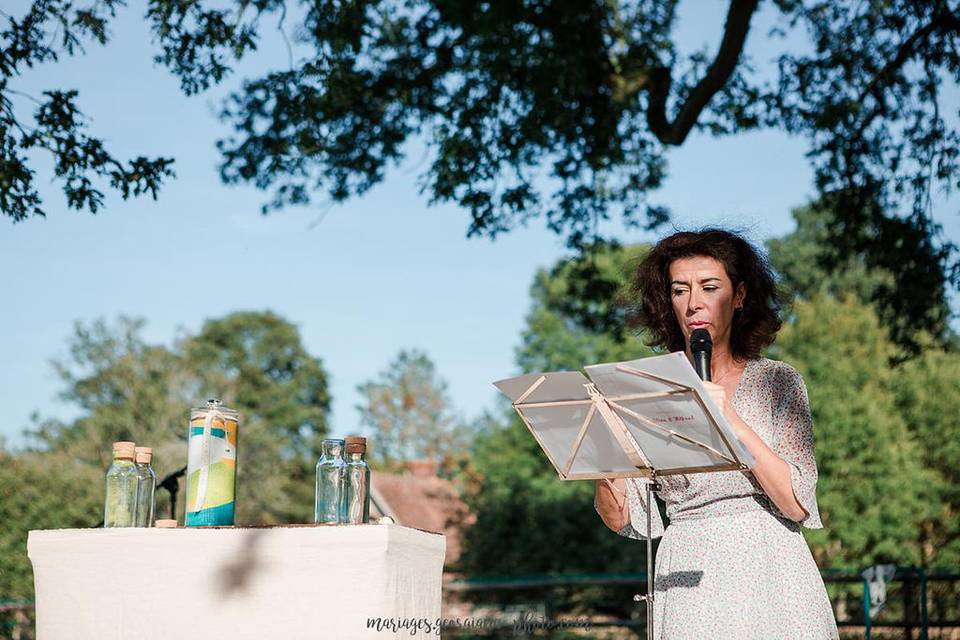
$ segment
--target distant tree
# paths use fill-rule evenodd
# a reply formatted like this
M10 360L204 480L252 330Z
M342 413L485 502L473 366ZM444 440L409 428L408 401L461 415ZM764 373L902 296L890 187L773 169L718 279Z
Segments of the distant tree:
M872 303L877 297L883 285L893 284L893 275L881 269L870 269L864 262L864 255L855 253L849 254L829 267L824 264L824 254L828 249L828 227L835 220L832 211L816 203L791 210L796 226L793 231L783 236L769 239L765 244L769 257L777 272L781 286L788 298L808 301L821 294L837 298L851 296L865 303Z
M201 392L220 395L223 400L239 410L262 419L271 433L284 443L288 455L305 457L315 463L320 451L320 442L327 432L330 401L327 385L327 376L320 359L309 354L303 344L298 328L287 320L269 311L261 312L239 312L205 322L198 334L187 338L180 347L187 365L202 382Z
M641 357L652 353L627 326L627 317L632 304L630 297L630 279L639 259L647 249L643 246L621 247L613 244L597 243L588 248L578 258L560 261L549 270L540 269L536 274L531 289L532 303L521 338L521 344L516 353L517 362L523 371L577 370L587 364L623 360Z
M881 267L868 267L864 254L851 253L828 269L821 261L826 239L826 227L833 223L833 213L824 206L813 205L793 211L798 226L791 234L768 241L770 256L788 293L801 303L819 300L813 307L818 309L826 304L824 297L845 301L845 318L838 321L851 330L856 326L864 343L884 339L876 331L871 312L850 308L855 304L872 306L890 329L896 344L892 357L894 361L903 360L905 344L915 356L893 368L875 360L864 362L856 355L861 368L880 367L878 374L886 391L877 397L871 395L872 410L879 406L899 417L905 424L912 442L906 449L919 451L920 461L910 458L928 473L927 480L936 497L926 494L929 510L919 524L919 558L923 564L955 565L960 557L960 461L960 420L960 396L954 383L960 376L960 351L957 347L957 335L948 327L936 337L910 331L910 327L893 319L896 314L890 307L906 303L892 293L896 273ZM950 314L942 288L933 279L915 283L917 293L940 301L928 311L938 323L944 323ZM844 344L821 339L809 346L838 359ZM856 407L827 402L823 406L826 412L831 407L843 413L853 411ZM817 318L825 326L830 326L830 337L837 330L830 318ZM780 340L779 344L792 343L796 348L800 341L787 337ZM879 419L879 425L891 423L890 414ZM841 367L854 366L858 363L840 362ZM843 503L842 493L834 497Z
M455 202L470 212L469 235L497 236L539 215L574 247L596 240L599 221L617 216L629 225L654 228L668 219L668 212L647 198L664 181L668 149L683 144L694 129L720 137L770 127L807 138L817 189L838 214L827 230L833 257L857 251L894 274L896 294L911 302L901 309L912 328L936 333L925 312L938 303L913 294L913 283L933 277L945 284L960 285L960 268L954 243L943 237L929 204L933 191L958 186L960 142L945 85L960 81L960 13L952 0L831 3L818 0L776 0L768 5L776 24L766 36L778 69L762 77L744 50L754 32L759 0L729 0L718 49L682 55L675 41L676 0L498 2L365 0L360 2L148 0L146 14L159 51L155 59L178 76L187 95L204 91L229 75L235 62L254 50L273 21L293 34L288 67L246 81L225 103L219 116L234 132L219 143L223 181L250 184L274 191L263 211L308 202L324 191L335 203L370 190L402 156L409 138L422 136L432 153L421 181L432 202ZM73 90L52 90L40 97L31 123L19 116L13 101L29 101L13 82L34 65L77 53L85 43L105 44L120 0L81 3L70 0L34 0L25 16L6 15L6 29L0 31L0 209L17 221L43 212L27 150L49 149L71 207L96 211L103 200L95 179L126 195L155 191L170 173L170 160L138 158L125 164L108 155L101 140L86 134Z
M357 407L361 415L361 426L372 434L370 449L372 462L386 468L393 468L403 461L427 458L440 463L460 456L468 440L468 429L454 414L446 389L446 384L438 375L434 364L425 353L417 350L402 350L376 379L358 385L357 389L364 401Z
M782 329L772 353L792 365L805 377L813 418L819 476L817 495L825 530L805 531L820 567L855 569L882 561L914 566L925 560L922 547L924 523L937 522L943 515L941 500L945 488L943 476L925 464L922 446L897 406L897 388L909 373L889 366L896 349L870 307L851 297L839 300L819 295L810 301L795 304L793 320Z
M322 362L305 351L296 327L271 312L240 312L206 322L198 335L186 337L172 348L147 344L140 335L144 321L122 318L113 326L101 320L88 325L77 324L70 345L70 357L55 364L65 388L60 399L78 407L82 414L72 421L39 420L31 436L31 449L39 453L55 451L103 472L110 463L110 442L125 438L155 448L154 466L160 478L186 465L186 432L190 406L201 405L208 397L218 397L241 413L238 468L238 523L309 522L313 497L313 467L319 454L319 442L326 433L330 399ZM160 492L157 499L164 508L166 495ZM99 516L93 512L88 527L96 523Z
M912 268L902 269L896 263L854 248L841 253L830 243L831 227L837 225L837 215L832 207L839 204L828 199L792 211L797 229L782 237L769 240L767 246L771 260L780 275L781 282L789 297L801 300L809 300L820 294L841 298L851 296L873 306L897 345L896 360L916 355L925 347L929 347L931 334L939 346L946 348L955 337L948 323L951 316L946 288L935 268L916 272ZM890 221L886 228L892 238L909 238L910 230L906 224ZM924 303L918 303L918 298L924 298Z
M960 377L960 350L926 349L921 356L906 363L894 372L893 386L898 414L902 416L921 450L924 466L939 475L940 482L936 485L940 492L939 505L934 505L934 514L923 523L921 532L922 556L924 565L960 566L960 394L956 385Z
M499 418L489 416L474 445L469 479L465 484L465 500L477 521L464 532L464 555L461 561L465 571L473 575L519 575L588 572L626 572L643 571L646 546L616 535L605 527L593 509L594 483L581 481L564 482L559 479L525 425L513 415L506 414Z
M111 460L111 441L130 440L158 449L153 463L158 475L164 475L182 466L186 454L185 433L189 407L196 394L198 381L183 369L180 355L165 346L148 344L141 338L144 320L121 317L113 325L101 319L87 324L75 323L73 335L69 339L68 356L54 361L53 365L63 387L59 394L59 400L80 409L80 416L69 421L45 418L43 408L38 408L39 419L29 434L29 447L36 452L60 452L83 464L106 470Z
M465 499L478 520L465 534L464 568L470 573L510 575L560 572L639 571L644 567L645 546L610 533L593 510L593 482L561 482L526 427L511 411L488 416L474 443ZM580 259L558 261L551 269L537 272L531 290L532 304L516 355L521 371L578 370L587 364L637 358L652 353L625 326L629 275L644 247L624 248L602 244L594 246Z
M65 453L24 453L16 455L0 451L0 517L4 523L0 530L0 598L33 599L34 582L26 546L29 531L35 529L83 528L93 526L103 516L103 472L95 466L81 463Z
M153 464L159 479L186 465L188 410L214 395L241 412L237 494L238 523L310 522L313 505L313 472L321 440L328 428L329 398L326 373L319 359L306 352L295 326L271 312L240 312L206 322L197 335L187 336L172 347L148 344L141 336L144 321L122 317L112 324L99 319L89 324L77 323L69 340L68 356L54 363L64 387L59 398L79 409L79 417L66 421L39 418L29 435L27 451L12 453L0 449L0 533L0 597L31 597L33 577L24 551L28 529L95 526L103 517L104 474L110 462L112 441L129 440L154 448ZM167 515L169 507L167 492L157 491L157 513ZM181 490L177 513L182 522L185 499Z

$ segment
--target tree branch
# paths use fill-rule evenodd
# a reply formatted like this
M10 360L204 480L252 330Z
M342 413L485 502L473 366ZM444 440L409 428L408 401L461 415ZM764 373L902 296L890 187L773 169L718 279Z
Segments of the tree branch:
M663 144L676 145L682 144L703 110L715 94L719 92L729 80L738 63L750 26L750 20L758 5L758 0L731 0L722 41L716 57L704 76L691 92L679 110L673 123L668 122L666 114L666 104L671 85L671 70L667 67L660 67L652 70L647 84L649 100L647 121L651 131Z
M946 34L953 32L960 31L960 17L950 12L938 12L929 23L917 30L901 44L896 55L876 74L861 92L857 100L857 104L862 104L867 95L873 94L876 102L875 107L861 119L856 131L852 138L859 139L877 117L886 112L886 107L883 94L888 87L886 84L897 70L901 68L916 52L917 45L935 32Z
M940 11L934 15L930 22L916 31L901 44L895 57L886 64L871 80L858 97L858 103L862 103L868 94L874 93L879 103L883 97L875 91L880 90L879 83L885 82L915 54L917 44L935 32L948 33L960 30L960 18L955 14L948 11Z

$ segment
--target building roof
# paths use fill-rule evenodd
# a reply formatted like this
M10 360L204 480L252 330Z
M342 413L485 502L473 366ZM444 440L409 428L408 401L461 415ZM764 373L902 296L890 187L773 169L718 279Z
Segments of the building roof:
M445 567L456 563L461 553L461 526L473 524L474 518L459 495L453 483L437 476L435 464L430 461L411 461L406 464L406 472L399 473L372 472L371 487L371 517L389 516L400 525L446 535Z

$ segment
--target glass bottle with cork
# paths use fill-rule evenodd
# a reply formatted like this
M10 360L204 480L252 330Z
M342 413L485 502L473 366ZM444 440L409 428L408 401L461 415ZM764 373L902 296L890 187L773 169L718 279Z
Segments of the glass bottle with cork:
M366 450L366 438L358 436L347 436L345 440L346 459L345 464L345 480L344 523L349 524L361 524L369 522L370 487L370 469L364 458Z
M149 527L153 526L155 499L156 476L152 467L152 447L135 447L135 459L138 476L138 492L135 521L137 527Z
M107 472L105 486L104 527L133 527L136 523L136 510L138 495L138 474L135 462L135 442L119 441L112 444L113 461Z

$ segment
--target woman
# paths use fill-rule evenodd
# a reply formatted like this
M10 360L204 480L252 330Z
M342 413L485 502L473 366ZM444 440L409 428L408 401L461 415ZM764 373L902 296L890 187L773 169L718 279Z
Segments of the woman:
M659 497L665 502L670 523L666 530L654 508L654 536L663 535L657 551L654 608L654 631L658 639L818 640L838 637L835 621L820 575L799 528L822 528L814 491L817 476L811 420L805 387L801 376L787 364L760 357L761 351L772 343L780 326L780 305L772 272L763 257L743 238L723 230L711 229L700 232L679 232L660 241L641 262L633 282L640 301L638 320L651 334L651 346L689 353L689 336L695 329L706 329L712 337L711 379L703 384L756 464L749 470L660 477ZM640 484L633 480L597 481L596 508L606 526L623 535L637 539L646 532L645 495Z

